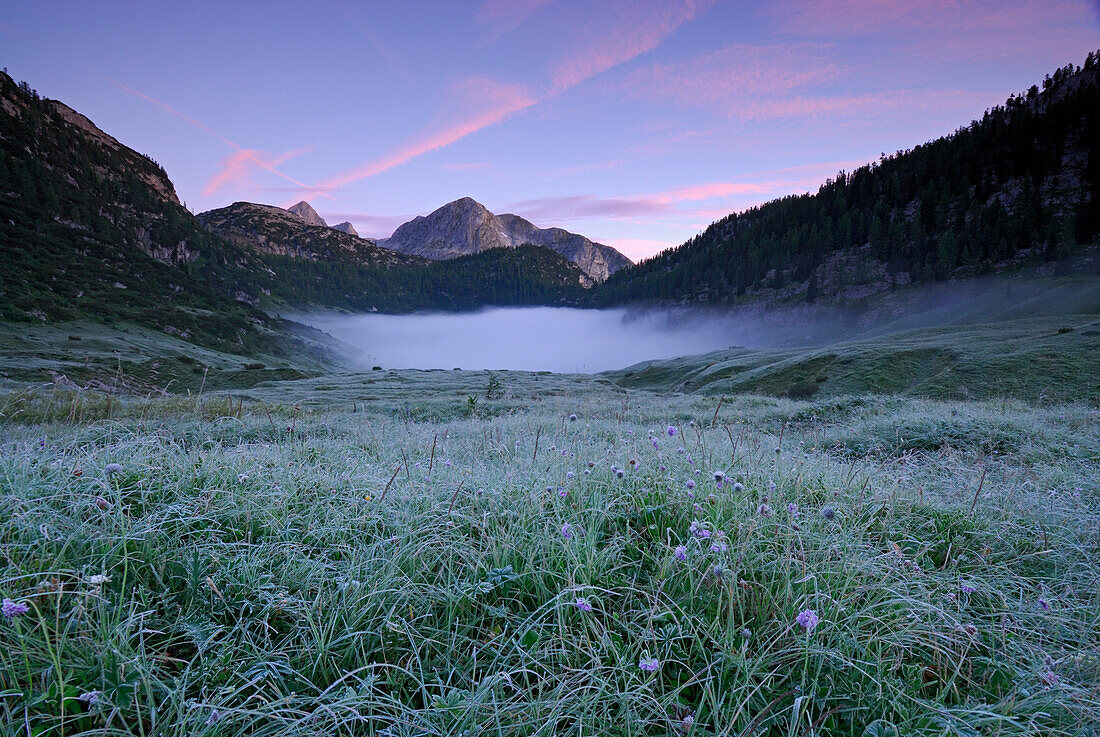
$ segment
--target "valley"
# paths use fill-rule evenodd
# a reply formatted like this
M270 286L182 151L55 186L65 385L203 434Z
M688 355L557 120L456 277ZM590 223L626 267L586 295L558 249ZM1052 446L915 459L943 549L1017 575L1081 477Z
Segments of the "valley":
M278 167L316 151L312 143L277 155L242 146L181 111L140 93L178 123L231 149L199 195L209 202L223 182L277 204L226 198L197 214L184 205L165 169L68 106L0 73L0 734L42 736L223 737L517 735L1093 737L1100 722L1100 68L1097 51L951 133L839 173L816 188L723 214L689 240L634 263L616 248L542 220L546 209L655 223L716 195L767 190L763 184L650 188L633 197L557 194L556 181L579 167L507 174L475 159L437 166L425 187L453 175L544 182L546 196L493 212L462 190L402 218L350 212L350 186L457 143L471 128L436 117L426 138L308 186ZM558 69L545 95L474 76L458 86L488 127L583 84L583 63ZM613 159L579 166L595 182L625 164ZM353 144L384 124L360 115ZM508 13L554 13L557 4L540 3ZM477 30L502 8L480 7ZM383 222L389 237L361 237ZM381 51L398 76L413 75Z

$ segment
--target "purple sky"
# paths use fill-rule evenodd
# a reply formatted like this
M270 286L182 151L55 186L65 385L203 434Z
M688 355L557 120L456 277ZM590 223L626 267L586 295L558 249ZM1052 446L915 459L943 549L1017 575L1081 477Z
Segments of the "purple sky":
M526 0L280 3L19 2L0 0L0 62L15 77L85 113L105 131L163 164L186 204L196 212L243 200L284 205L306 198L331 223L350 219L364 236L387 236L399 223L461 196L472 196L497 213L515 212L542 226L559 225L617 247L634 260L682 242L728 213L787 194L812 190L834 173L952 131L1065 63L1079 63L1100 44L1100 4L1092 0L784 0L754 3L725 0Z

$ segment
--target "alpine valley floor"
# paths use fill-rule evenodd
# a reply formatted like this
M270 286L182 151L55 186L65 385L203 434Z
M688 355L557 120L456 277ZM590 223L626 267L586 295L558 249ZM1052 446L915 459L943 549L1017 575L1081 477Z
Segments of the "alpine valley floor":
M794 400L788 386L817 377L792 374L751 394L728 382L737 359L727 356L717 383L699 378L714 356L682 360L675 373L696 377L677 387L656 367L596 376L455 371L304 372L307 378L267 374L235 385L189 384L190 394L136 396L7 378L0 400L0 595L0 733L16 735L726 735L1091 735L1100 721L1100 425L1088 368L1094 319L1017 326L1018 339L1075 365L1044 395L1041 374L964 398L915 386L858 387L856 369L835 363L813 396ZM235 359L192 352L160 362L190 382L195 364L243 374L304 367L243 368ZM54 336L38 348L44 361L67 362L80 342ZM105 362L113 341L139 341L137 333L98 333ZM872 350L832 347L859 365ZM1023 364L990 361L991 368L1022 376ZM878 362L870 373L909 368Z

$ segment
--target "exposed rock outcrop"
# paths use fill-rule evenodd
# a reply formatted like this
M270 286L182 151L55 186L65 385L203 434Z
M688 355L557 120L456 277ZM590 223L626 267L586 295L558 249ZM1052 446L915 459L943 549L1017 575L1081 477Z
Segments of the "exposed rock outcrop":
M312 225L328 227L327 222L305 201L301 201L286 210L293 214L308 224Z

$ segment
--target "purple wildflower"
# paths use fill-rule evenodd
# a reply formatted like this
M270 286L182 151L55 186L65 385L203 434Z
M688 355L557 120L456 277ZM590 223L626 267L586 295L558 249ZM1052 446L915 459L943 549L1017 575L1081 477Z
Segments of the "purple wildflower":
M960 590L965 594L974 594L977 590L976 588L965 584L960 585Z
M1045 599L1040 598L1038 601L1038 604L1041 610L1045 612L1051 609L1049 602Z
M580 610L587 613L593 611L593 606L586 598L580 597L573 602L576 607Z
M658 442L656 438L651 439L654 450L659 450L659 446Z
M568 539L572 538L573 535L571 531L569 523L564 523L561 528L561 533L564 538Z
M94 690L95 691L84 692L77 697L78 700L90 706L97 704L102 695L102 691Z
M653 657L654 658L642 658L639 662L639 667L642 671L651 673L657 671L661 665L657 658Z
M800 511L798 505L792 502L788 504L788 511L792 517L796 518L800 515Z
M686 546L682 545L678 545L674 550L674 557L678 560L683 561L687 561L688 554Z
M822 516L827 520L831 521L835 519L836 513L834 509L829 506L825 506L821 511Z
M695 537L703 539L711 537L711 531L705 528L704 523L700 523L698 519L694 519L689 527L689 533Z
M807 609L800 612L796 618L796 623L806 629L807 632L812 631L820 621L818 616L813 609Z
M10 620L16 617L27 613L30 609L29 605L23 602L16 602L5 597L0 604L0 614L6 617Z
M1049 687L1057 685L1060 681L1060 676L1048 668L1039 673L1039 677L1043 684Z
M675 427L674 426L670 426L667 428L667 432L668 436L672 437L676 435L677 431Z
M765 517L771 517L773 511L771 507L766 503L761 503L758 507L757 511L760 516Z
M686 485L687 489L692 490L696 489L695 488L696 484L694 480L689 478L686 482Z
M726 552L728 548L727 544L720 540L716 540L718 541L712 543L710 547L711 552L719 553Z

